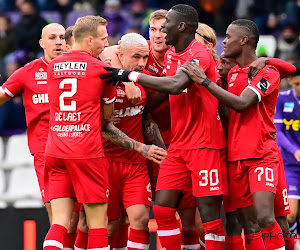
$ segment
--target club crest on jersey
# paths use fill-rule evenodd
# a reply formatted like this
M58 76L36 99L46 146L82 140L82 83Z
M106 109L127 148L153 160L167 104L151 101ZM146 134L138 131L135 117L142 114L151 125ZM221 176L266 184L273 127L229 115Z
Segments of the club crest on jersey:
M283 112L293 112L294 106L295 108L295 103L293 102L286 102L285 101L284 106Z
M233 73L230 79L230 82L233 82L236 80L238 73L234 73L234 75ZM232 84L233 87L233 83ZM231 86L230 85L230 87L231 87Z
M258 84L256 86L260 89L265 93L267 90L271 85L265 78L262 78Z
M117 88L117 96L120 97L125 97L126 96L126 92L120 88Z
M47 72L35 72L35 80L38 81L43 80L47 80Z

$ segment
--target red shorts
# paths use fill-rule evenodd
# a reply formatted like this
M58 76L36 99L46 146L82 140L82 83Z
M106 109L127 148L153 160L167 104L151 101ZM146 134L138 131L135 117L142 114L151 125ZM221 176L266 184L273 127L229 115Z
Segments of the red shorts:
M281 153L279 149L278 148L280 162L279 169L277 190L275 195L274 206L274 211L275 217L279 217L284 216L290 214L290 210L288 198L288 194L286 180L284 168L284 165Z
M109 191L108 188L108 166L106 158L80 159L61 159L47 156L45 157L46 163L46 172L48 175L49 196L50 200L63 197L76 197L79 203L107 203Z
M251 206L253 205L252 194L258 191L269 191L275 193L277 188L278 180L279 161L279 157L277 152L271 152L263 158L255 159L249 159L238 161L228 162L228 168L230 199L230 205L234 208L241 208Z
M152 201L151 187L146 164L142 163L138 164L131 164L114 161L108 159L109 167L109 179L110 193L108 201L108 220L114 220L119 219L121 214L122 209L123 205L125 209L133 205L142 204L151 207Z
M35 153L34 156L34 165L38 181L43 203L49 202L50 201L48 196L46 196L48 191L47 186L46 188L44 179L45 167L45 157L44 152L40 152L42 153Z
M225 150L208 149L208 148L188 150L171 149L169 148L167 157L163 162L160 168L156 190L179 190L185 193L191 193L196 197L202 197L220 195L226 192L226 183L227 178L223 178L226 173L226 165Z

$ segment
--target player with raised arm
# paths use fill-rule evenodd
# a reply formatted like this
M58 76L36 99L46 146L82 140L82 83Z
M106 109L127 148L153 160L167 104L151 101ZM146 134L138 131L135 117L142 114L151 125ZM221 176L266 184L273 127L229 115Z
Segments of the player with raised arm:
M223 225L220 218L221 196L224 192L222 168L225 164L224 152L225 142L223 135L222 126L217 112L218 106L217 100L210 95L205 88L201 88L191 81L187 75L179 69L182 64L193 59L199 60L211 78L215 79L215 63L209 49L195 40L195 34L198 24L198 18L196 10L191 6L180 4L171 8L166 16L166 20L162 25L162 31L166 33L166 45L175 45L165 56L166 77L159 78L121 69L106 68L112 72L100 77L111 79L108 81L135 81L144 86L162 92L170 94L171 122L171 143L168 151L168 155L161 166L157 186L156 204L153 209L158 225L158 234L163 247L174 250L181 249L181 233L175 218L175 214L179 199L180 193L192 192L197 199L197 204L199 208L205 231L206 249L223 249L225 239Z
M49 103L47 89L47 68L50 62L55 58L63 54L66 48L65 39L65 30L63 26L57 23L53 23L43 27L41 38L39 42L44 51L44 56L29 63L12 74L11 76L0 89L0 106L12 98L17 94L22 93L24 102L25 112L27 125L28 143L31 154L34 156L34 165L38 180L42 198L48 213L49 219L51 225L52 217L51 208L47 194L47 187L44 186L44 176L45 162L44 157L45 147L48 135L49 125Z
M202 69L195 64L189 63L183 66L183 70L196 82L207 88L215 97L231 108L229 117L228 136L228 167L231 201L237 209L239 221L243 225L244 229L247 249L252 249L256 248L263 249L284 249L285 244L282 236L271 239L270 235L281 235L282 231L275 219L274 212L274 201L278 180L278 175L280 163L280 154L275 140L276 129L273 123L275 106L279 90L280 76L276 68L266 65L252 80L248 80L248 72L249 66L256 58L255 51L259 37L258 29L251 20L240 19L231 23L227 30L224 42L224 56L235 59L238 65L231 69L228 76L228 91L221 88L206 77ZM264 235L265 246L261 236L260 227ZM245 145L245 141L250 142Z
M62 243L68 228L73 209L74 200L75 196L79 202L84 204L89 229L88 236L88 249L99 248L108 249L107 228L108 170L108 165L105 159L101 139L101 127L102 135L117 144L129 150L137 151L149 158L155 158L166 153L155 146L149 146L131 139L115 127L111 122L113 111L113 102L115 98L115 88L105 85L99 77L104 71L103 67L107 65L96 59L100 53L108 44L106 27L107 21L100 16L88 16L77 19L73 30L75 42L72 50L67 52L59 58L51 62L48 68L48 91L50 103L50 130L46 148L46 180L49 184L49 195L53 212L53 223L44 241L44 250L62 249Z

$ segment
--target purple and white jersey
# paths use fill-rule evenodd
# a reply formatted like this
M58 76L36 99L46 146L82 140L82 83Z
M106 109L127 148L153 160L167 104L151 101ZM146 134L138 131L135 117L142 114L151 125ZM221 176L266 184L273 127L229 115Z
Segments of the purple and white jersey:
M294 89L288 89L290 90L280 92L278 98L276 105L276 111L274 119L274 123L276 126L278 131L277 134L277 143L281 150L285 167L286 166L300 166L300 162L297 162L294 156L294 154L300 147L300 98L295 95Z

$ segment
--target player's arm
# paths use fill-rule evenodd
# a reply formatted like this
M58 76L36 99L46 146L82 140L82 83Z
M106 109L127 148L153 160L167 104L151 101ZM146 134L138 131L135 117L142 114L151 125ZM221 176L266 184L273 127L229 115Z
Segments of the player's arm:
M153 144L166 150L167 150L166 146L165 145L159 129L155 121L153 120L151 115L149 111L146 106L143 112L143 135L146 143L151 144Z
M11 99L8 97L3 93L2 92L1 90L0 92L0 106L1 106L5 103Z
M101 75L101 79L109 79L107 83L120 81L125 82L129 82L131 81L136 82L145 87L161 92L169 94L176 95L180 94L183 90L187 88L190 83L192 82L188 75L184 73L181 69L177 70L176 76L168 77L159 77L151 76L140 73L134 71L130 71L123 69L105 67L105 69L111 73Z
M187 62L182 66L182 70L195 82L202 85L207 88L208 91L218 99L218 100L237 112L241 113L248 108L259 101L257 94L252 90L247 88L242 92L240 96L238 96L227 91L217 85L207 78L204 71L198 64Z
M158 107L166 100L167 100L169 95L165 93L157 92L159 91L154 91L149 97L147 100L147 108L150 112Z
M296 71L296 67L293 65L283 60L276 58L260 57L250 64L248 72L248 77L251 79L255 77L259 72L262 69L267 65L269 64L269 65L273 66L279 71L281 80L282 79L285 78L291 75Z
M158 164L162 164L161 163L167 154L165 150L161 148L154 145L145 145L145 144L132 139L120 130L114 126L112 121L113 119L113 103L108 104L102 103L101 111L102 131L102 136L111 142L121 147L131 151L135 151L141 154L146 158L153 161Z

